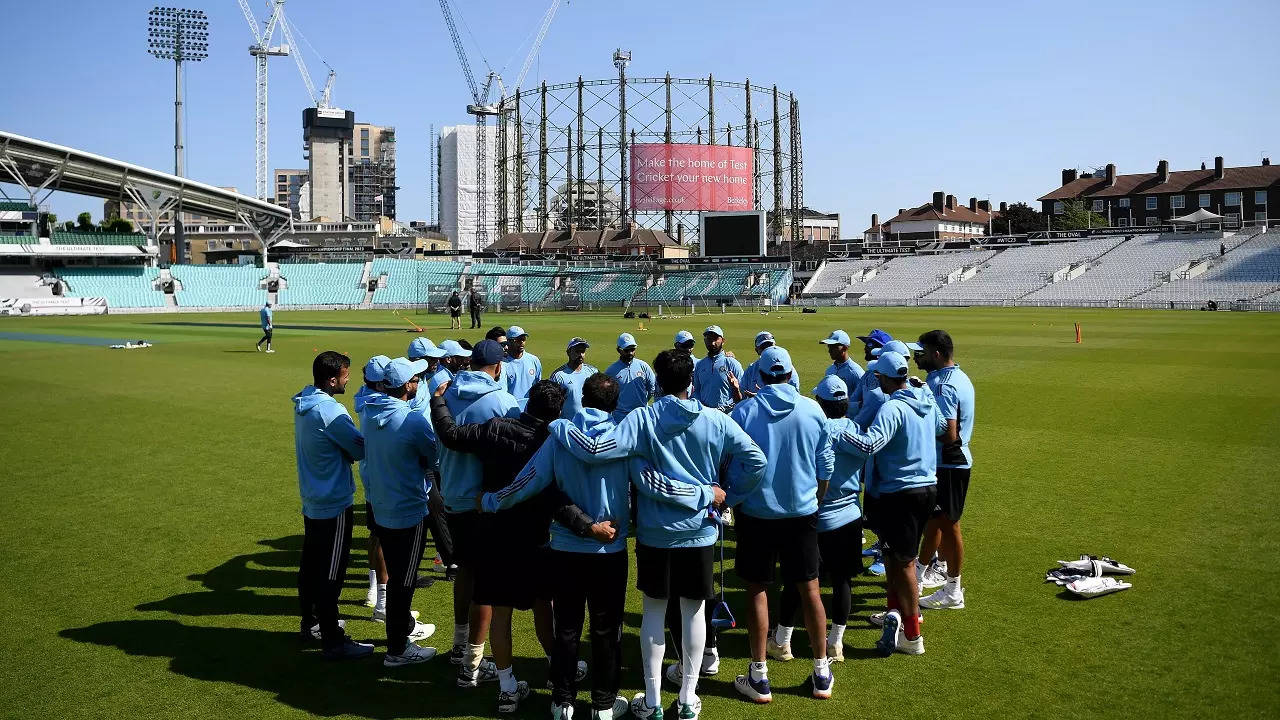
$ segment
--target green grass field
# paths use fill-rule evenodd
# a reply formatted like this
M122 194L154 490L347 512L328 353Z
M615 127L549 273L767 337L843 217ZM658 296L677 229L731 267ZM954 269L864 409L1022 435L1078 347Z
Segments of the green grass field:
M566 339L581 334L595 345L587 359L602 368L613 360L616 333L636 331L645 359L670 346L675 330L720 323L737 355L749 359L753 332L769 328L791 350L807 392L829 362L817 340L838 326L858 335L873 326L907 338L936 327L949 329L978 392L974 480L965 517L967 610L926 614L927 655L881 659L867 652L878 635L865 619L882 605L880 585L860 578L833 701L808 700L806 633L796 630L797 661L769 664L776 698L772 706L749 706L732 691L733 676L745 669L745 629L723 635L721 675L701 683L705 717L1275 717L1280 708L1280 606L1266 596L1280 578L1277 568L1280 447L1280 315L1023 309L852 309L770 315L734 314L646 321L646 332L614 313L489 315L488 322L525 326L548 374L562 361ZM0 384L5 412L0 458L7 479L0 641L0 715L55 717L494 717L495 686L460 692L445 661L385 672L379 659L332 665L296 645L295 573L301 538L289 398L306 383L316 349L346 351L357 367L373 354L401 355L413 334L390 312L278 312L275 355L256 354L256 313L5 320L0 331L153 341L149 350L115 351L88 345L0 339ZM1070 600L1042 581L1045 568L1083 552L1108 554L1138 569L1132 590L1088 601ZM368 620L363 526L357 528L342 609L354 638L382 640L383 627ZM429 643L446 650L451 636L450 585L439 583L415 596L414 607L441 628ZM517 673L539 689L546 676L526 613L517 623ZM628 596L623 693L640 690L637 591ZM538 689L518 716L549 717L549 692ZM413 316L435 341L452 336L439 316ZM741 616L743 591L730 571L730 599ZM1074 344L1074 321L1083 324L1084 344Z

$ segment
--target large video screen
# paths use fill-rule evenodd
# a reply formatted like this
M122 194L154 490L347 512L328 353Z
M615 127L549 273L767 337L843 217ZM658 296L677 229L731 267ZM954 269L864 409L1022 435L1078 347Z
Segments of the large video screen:
M752 157L754 152L750 148L714 145L649 143L631 145L631 206L636 211L724 211L753 209Z
M760 211L738 213L722 213L710 212L702 214L700 220L700 235L701 255L708 257L757 256L764 255L764 213Z

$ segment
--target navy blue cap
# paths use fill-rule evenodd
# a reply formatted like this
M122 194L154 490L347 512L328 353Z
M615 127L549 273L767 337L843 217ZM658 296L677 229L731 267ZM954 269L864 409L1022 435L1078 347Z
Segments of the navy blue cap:
M474 367L483 367L498 364L502 359L504 355L504 349L497 341L487 339L481 341L474 346L471 355L471 361Z

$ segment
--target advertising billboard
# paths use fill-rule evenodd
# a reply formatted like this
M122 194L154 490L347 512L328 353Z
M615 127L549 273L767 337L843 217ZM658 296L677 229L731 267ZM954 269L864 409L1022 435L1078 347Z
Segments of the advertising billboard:
M638 143L631 146L631 206L634 211L741 211L753 209L752 148L718 145Z

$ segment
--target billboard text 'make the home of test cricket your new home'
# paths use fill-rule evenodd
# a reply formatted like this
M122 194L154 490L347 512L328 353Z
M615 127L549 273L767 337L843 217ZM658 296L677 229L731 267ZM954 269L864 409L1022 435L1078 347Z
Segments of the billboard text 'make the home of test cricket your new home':
M752 148L715 145L648 143L631 145L631 204L634 211L725 211L753 209Z

